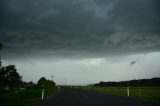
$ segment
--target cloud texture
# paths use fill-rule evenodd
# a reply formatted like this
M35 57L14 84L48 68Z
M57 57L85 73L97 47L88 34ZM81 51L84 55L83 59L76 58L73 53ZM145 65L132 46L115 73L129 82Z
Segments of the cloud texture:
M31 0L0 0L0 15L0 42L4 43L5 47L2 53L7 57L24 56L28 57L39 56L69 56L73 57L80 56L84 57L89 56L100 57L100 56L128 54L133 53L143 53L159 51L160 49L160 6L160 0L94 0Z

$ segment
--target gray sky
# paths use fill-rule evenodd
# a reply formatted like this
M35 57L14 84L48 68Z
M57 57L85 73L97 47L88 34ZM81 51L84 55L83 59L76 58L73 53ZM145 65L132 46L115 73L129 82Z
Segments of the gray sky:
M0 0L0 40L5 46L1 52L3 59L4 65L11 64L16 64L19 73L23 75L23 79L27 81L35 80L36 82L42 75L50 79L52 74L54 75L54 79L57 84L64 84L65 78L69 84L85 84L103 81L117 81L135 79L143 78L160 77L160 8L160 0Z

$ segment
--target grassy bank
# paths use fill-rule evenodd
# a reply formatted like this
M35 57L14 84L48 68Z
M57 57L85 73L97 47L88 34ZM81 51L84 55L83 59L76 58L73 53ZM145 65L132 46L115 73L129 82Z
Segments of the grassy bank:
M10 92L6 93L0 94L0 106L32 106L32 105L36 100L41 98L42 88L29 88L24 90L23 90L15 92L15 91ZM46 97L52 95L58 91L59 90L55 87L51 88L46 88L45 91L44 96Z
M150 100L160 101L160 87L129 87L129 97L131 97ZM80 87L80 89L86 90L90 90L106 94L110 94L122 96L128 96L127 92L127 88L125 87L97 87L87 86L89 87L85 86L87 87Z

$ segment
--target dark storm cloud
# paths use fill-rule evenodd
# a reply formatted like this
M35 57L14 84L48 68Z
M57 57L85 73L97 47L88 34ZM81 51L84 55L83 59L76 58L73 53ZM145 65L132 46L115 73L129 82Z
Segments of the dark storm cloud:
M0 41L5 44L4 54L13 55L26 55L31 56L39 54L56 55L85 55L96 54L96 56L100 55L111 54L123 54L129 53L160 51L160 9L158 4L160 4L159 0L93 0L29 0L1 0L0 19Z

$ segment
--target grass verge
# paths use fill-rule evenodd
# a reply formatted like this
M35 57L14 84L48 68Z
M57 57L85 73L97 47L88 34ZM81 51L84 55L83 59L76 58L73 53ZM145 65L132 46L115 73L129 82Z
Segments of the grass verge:
M6 93L0 94L0 106L32 106L32 105L36 100L41 98L42 88L30 88L20 91L16 92L14 91ZM45 91L44 95L45 97L55 94L58 90L58 88L57 87L53 87L51 88L46 88Z
M160 103L160 87L130 87L129 90L129 97L132 97L142 99L148 100L159 101ZM90 90L95 91L100 93L109 94L117 95L122 96L127 96L127 88L125 87L99 87L88 86L84 87L80 87L80 89L85 90Z

